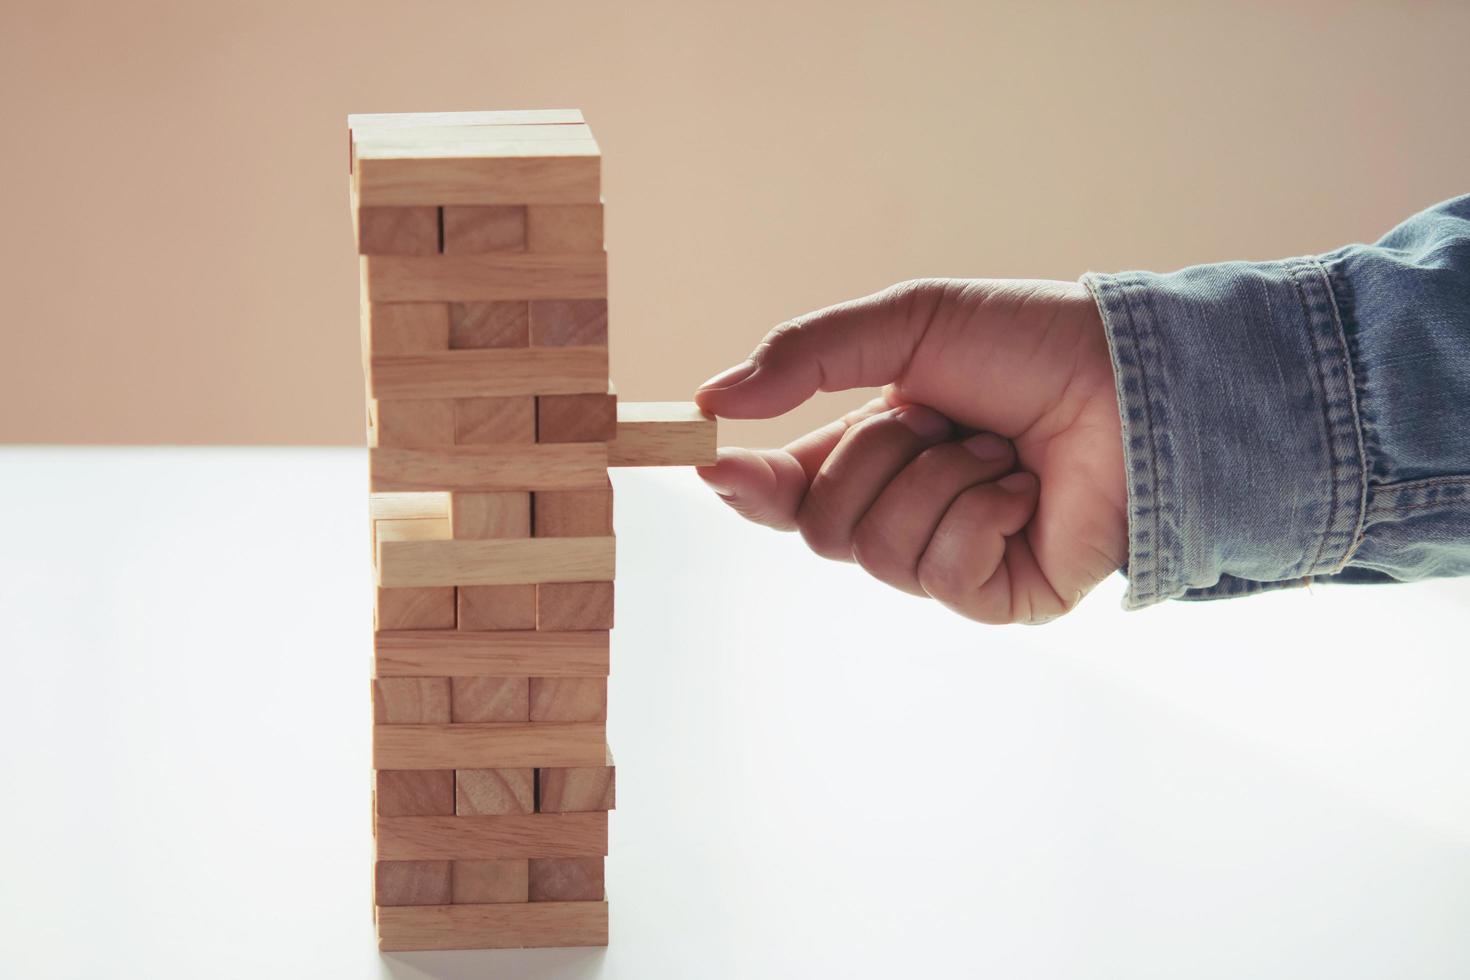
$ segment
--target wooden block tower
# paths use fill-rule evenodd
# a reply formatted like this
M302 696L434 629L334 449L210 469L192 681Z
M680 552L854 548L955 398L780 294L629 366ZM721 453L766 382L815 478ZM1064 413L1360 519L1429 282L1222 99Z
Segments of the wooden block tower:
M713 460L716 428L689 403L618 404L609 382L607 284L598 146L577 110L356 115L349 118L353 212L361 261L362 341L366 378L375 600L373 679L375 909L383 950L606 945L609 925L603 869L615 770L605 733L614 591L613 500L608 465L682 465Z

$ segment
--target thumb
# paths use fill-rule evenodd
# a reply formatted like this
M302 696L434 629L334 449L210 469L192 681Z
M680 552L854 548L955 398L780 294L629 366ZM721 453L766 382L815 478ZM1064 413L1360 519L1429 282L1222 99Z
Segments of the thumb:
M795 408L817 392L881 386L897 380L907 368L941 293L936 281L914 281L798 317L773 329L745 361L705 381L694 397L700 408L719 417L742 419L772 418Z

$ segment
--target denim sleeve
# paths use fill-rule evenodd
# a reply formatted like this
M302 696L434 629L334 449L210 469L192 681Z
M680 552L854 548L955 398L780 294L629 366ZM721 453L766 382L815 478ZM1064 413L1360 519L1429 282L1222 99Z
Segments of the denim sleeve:
M1316 581L1399 581L1470 573L1470 196L1455 198L1410 218L1373 246L1351 245L1326 255L1262 263L1226 262L1163 274L1136 272L1084 276L1102 314L1113 359L1124 434L1129 506L1128 608L1139 608L1164 599L1237 596Z

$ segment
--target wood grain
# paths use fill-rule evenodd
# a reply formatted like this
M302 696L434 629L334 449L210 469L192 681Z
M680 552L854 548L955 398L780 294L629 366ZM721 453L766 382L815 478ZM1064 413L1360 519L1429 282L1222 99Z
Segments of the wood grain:
M606 442L617 437L617 399L614 393L601 394L543 395L536 398L536 441L544 443Z
M603 249L604 233L603 204L580 205L536 205L528 208L526 218L526 244L529 251L570 253L599 251Z
M607 678L532 677L529 684L530 718L532 722L601 722L606 720L607 690Z
M447 519L450 515L450 493L437 492L386 492L369 494L369 514L372 519Z
M609 465L631 466L710 465L716 460L717 422L704 414L692 402L623 402L618 405L617 437L609 446Z
M374 669L378 677L469 676L525 677L532 676L607 676L609 672L609 633L605 631L546 633L535 631L467 632L429 630L376 633Z
M524 903L529 900L529 859L502 859L498 860L461 860L452 862L452 900L454 904Z
M478 255L402 256L366 256L360 261L370 303L389 302L543 300L603 299L607 296L606 253L490 253ZM534 327L535 312L531 312Z
M380 908L378 915L379 944L382 951L606 946L608 941L608 907L606 902L522 903Z
M388 448L421 448L450 446L455 442L456 426L455 402L448 399L397 399L385 401L377 401L374 408L375 426L375 438L370 439L369 446Z
M451 206L443 208L443 254L478 254L492 252L525 250L527 239L527 209L523 206Z
M444 860L605 856L607 852L607 813L568 813L458 817L382 817L377 822L379 858L385 860Z
M517 109L507 110L436 112L367 113L349 114L347 120L350 131L360 134L370 130L389 130L424 127L510 125L585 124L584 117L580 109Z
M613 629L614 623L614 582L552 583L537 585L537 629L548 631Z
M526 814L535 813L534 769L523 768L462 769L455 770L456 796L455 813L460 816Z
M604 859L600 857L576 858L538 858L529 860L529 901L534 902L581 901L599 901L605 897L604 874Z
M457 589L457 628L461 630L478 631L532 630L536 628L537 585L491 585L487 586L462 586Z
M418 678L379 678L373 681L374 720L379 725L433 723L450 722L450 685L447 678L437 677ZM432 766L387 765L377 768L436 768Z
M522 677L456 677L451 679L451 722L456 723L523 722L529 721L529 679Z
M375 864L375 902L381 906L413 906L448 905L452 900L450 861L445 860L431 861L380 861Z
M374 522L375 542L391 541L396 542L449 540L452 536L451 523L446 519L410 519L408 520L380 520Z
M439 210L435 206L422 207L362 207L357 212L358 250L361 255L431 255L439 253Z
M594 139L524 140L513 142L467 140L417 146L406 156L403 145L359 141L355 148L354 176L359 206L568 204L597 202L600 198L600 149Z
M531 535L531 494L527 491L505 491L488 493L455 493L450 496L450 519L453 537L457 539L472 539L526 537Z
M611 810L615 805L615 767L609 751L605 765L578 767L542 768L539 775L539 789L538 810L542 812L583 812Z
M536 441L536 399L531 396L493 398L462 398L453 401L453 442L460 445L498 445L510 443L528 444Z
M596 764L605 756L605 726L602 722L542 723L379 724L374 726L373 743L374 768L385 769L493 768L518 767L564 767Z
M437 770L380 770L375 773L375 800L377 816L416 816L453 815L455 808L455 782L453 769Z
M436 587L432 588L375 589L375 628L380 630L455 629L457 617L455 588L451 587Z
M608 307L605 299L569 298L539 299L531 296L532 301L528 306L530 342L533 347L565 347L606 346L608 342Z
M533 521L535 537L593 537L611 535L613 531L613 490L610 483L597 489L563 490L541 490L534 493Z
M518 396L544 394L604 393L607 389L608 363L606 346L571 346L555 348L506 348L451 350L435 353L374 355L369 364L369 386L371 397L381 400L392 399Z
M378 545L378 584L383 587L418 587L422 586L539 584L545 582L611 581L615 572L614 537L597 538L544 538L426 541L380 541Z
M601 443L567 444L539 444L530 443L489 446L461 446L432 449L375 448L369 450L370 484L374 491L441 490L487 492L530 490L534 488L569 489L596 487L606 479L606 445Z
M450 349L484 349L529 346L529 305L525 300L448 304Z
M447 351L450 346L450 311L447 303L365 303L362 313L366 354L401 354ZM527 343L529 343L529 321L527 321Z

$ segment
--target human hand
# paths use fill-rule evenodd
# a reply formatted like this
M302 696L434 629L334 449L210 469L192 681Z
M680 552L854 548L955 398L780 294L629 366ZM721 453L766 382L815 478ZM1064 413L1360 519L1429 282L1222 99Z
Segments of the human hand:
M1127 555L1127 504L1120 419L1108 346L1096 304L1081 284L1042 281L921 280L796 318L773 329L747 360L704 383L695 398L711 414L738 419L776 417L818 392L885 385L883 396L779 450L721 449L717 461L698 472L733 508L752 521L783 530L799 529L811 549L829 559L857 562L874 577L908 593L930 596L965 616L987 623L1042 623L1071 609L1095 584L1120 567Z

